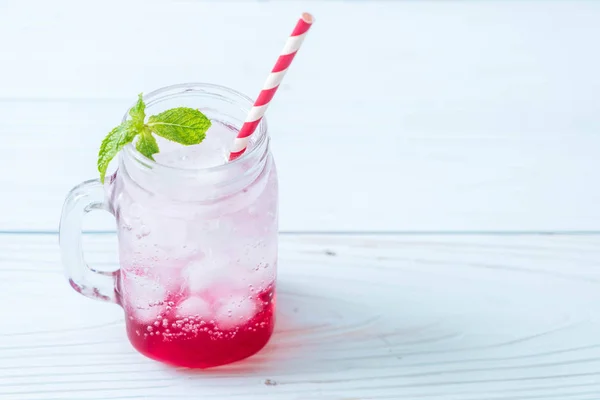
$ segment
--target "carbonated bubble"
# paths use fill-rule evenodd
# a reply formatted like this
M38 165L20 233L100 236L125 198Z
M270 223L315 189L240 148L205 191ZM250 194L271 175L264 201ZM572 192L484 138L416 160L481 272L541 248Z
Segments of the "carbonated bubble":
M212 317L212 313L210 304L202 298L195 296L186 299L179 304L176 309L177 315L180 315L182 317L193 317L197 316L202 319L208 319Z
M122 271L122 288L124 292L125 305L129 308L131 313L139 320L143 322L153 322L163 312L166 306L164 302L168 291L157 281L149 277L137 275L133 273L129 273Z
M221 329L228 330L244 324L254 316L258 309L256 302L243 295L235 295L229 299L220 301L215 315L217 326Z

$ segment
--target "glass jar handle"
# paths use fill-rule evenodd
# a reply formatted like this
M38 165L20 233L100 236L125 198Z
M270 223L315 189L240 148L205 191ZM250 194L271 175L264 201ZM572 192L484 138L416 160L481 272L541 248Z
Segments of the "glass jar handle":
M112 208L106 198L104 187L99 180L91 180L82 183L71 190L67 196L62 211L59 232L59 241L63 265L70 284L75 290L84 295L91 298L104 301L118 303L118 299L115 287L119 271L98 271L88 266L84 259L82 245L82 223L84 215L95 210L102 210L107 211L114 215Z

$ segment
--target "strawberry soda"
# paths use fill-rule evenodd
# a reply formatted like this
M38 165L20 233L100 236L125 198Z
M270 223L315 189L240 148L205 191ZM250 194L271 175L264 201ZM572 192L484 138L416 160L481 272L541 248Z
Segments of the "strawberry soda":
M220 86L201 84L184 84L161 89L145 96L148 115L176 107L191 107L201 110L212 122L204 141L198 145L184 146L158 138L160 149L152 161L137 152L133 143L120 152L118 172L107 178L99 194L98 183L89 182L77 187L97 200L97 206L113 212L117 222L120 269L106 279L99 277L91 279L76 266L77 259L69 260L71 249L63 249L63 255L72 286L85 295L119 303L124 309L127 335L134 348L147 357L177 366L204 368L227 364L250 356L265 346L272 334L275 322L278 212L278 184L275 166L270 152L266 121L262 121L253 135L246 153L237 160L227 162L231 145L252 104L251 100L238 92ZM61 226L61 239L75 235L70 227L78 221L70 221L69 197L62 215L66 227ZM79 208L78 199L71 199L71 209Z

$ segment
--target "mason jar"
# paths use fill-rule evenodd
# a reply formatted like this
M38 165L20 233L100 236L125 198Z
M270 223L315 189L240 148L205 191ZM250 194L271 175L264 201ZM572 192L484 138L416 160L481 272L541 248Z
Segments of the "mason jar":
M236 361L254 354L268 342L274 328L278 219L278 185L276 169L270 150L266 119L262 119L243 156L227 163L227 148L216 149L224 163L207 167L186 162L194 156L189 149L175 150L151 161L129 144L120 152L118 170L101 184L99 180L87 181L74 188L68 195L63 208L60 229L60 243L64 266L71 286L86 296L118 304L124 309L127 335L134 348L150 358L179 366L206 368ZM214 140L232 141L252 106L251 99L231 89L210 84L182 84L159 89L145 96L147 116L175 107L190 107L200 109L213 123L207 135L215 135ZM81 241L81 225L84 214L97 209L110 211L116 219L119 249L120 269L109 273L94 270L84 262Z

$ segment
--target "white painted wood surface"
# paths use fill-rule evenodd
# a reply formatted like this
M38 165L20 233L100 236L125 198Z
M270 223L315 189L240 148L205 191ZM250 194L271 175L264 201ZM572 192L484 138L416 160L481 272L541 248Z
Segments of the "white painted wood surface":
M127 342L120 307L86 299L70 289L61 272L56 235L2 235L0 242L0 322L0 400L101 399L294 399L355 400L378 399L501 400L532 399L597 400L600 396L600 236L530 235L495 236L449 235L436 236L282 235L278 300L278 322L275 334L267 349L245 362L200 373L167 367L138 355ZM86 236L88 261L96 267L113 268L116 238L111 235Z
M597 50L600 33L600 2L590 1L277 1L168 1L86 2L5 0L0 2L0 183L1 230L56 230L64 194L76 183L95 176L95 152L104 134L117 122L137 93L184 81L206 81L230 86L255 96L299 12L308 8L318 20L269 113L273 145L280 172L282 201L281 228L287 231L509 230L595 230L600 226L599 160L600 133L600 54ZM89 221L89 229L113 229L108 219Z

